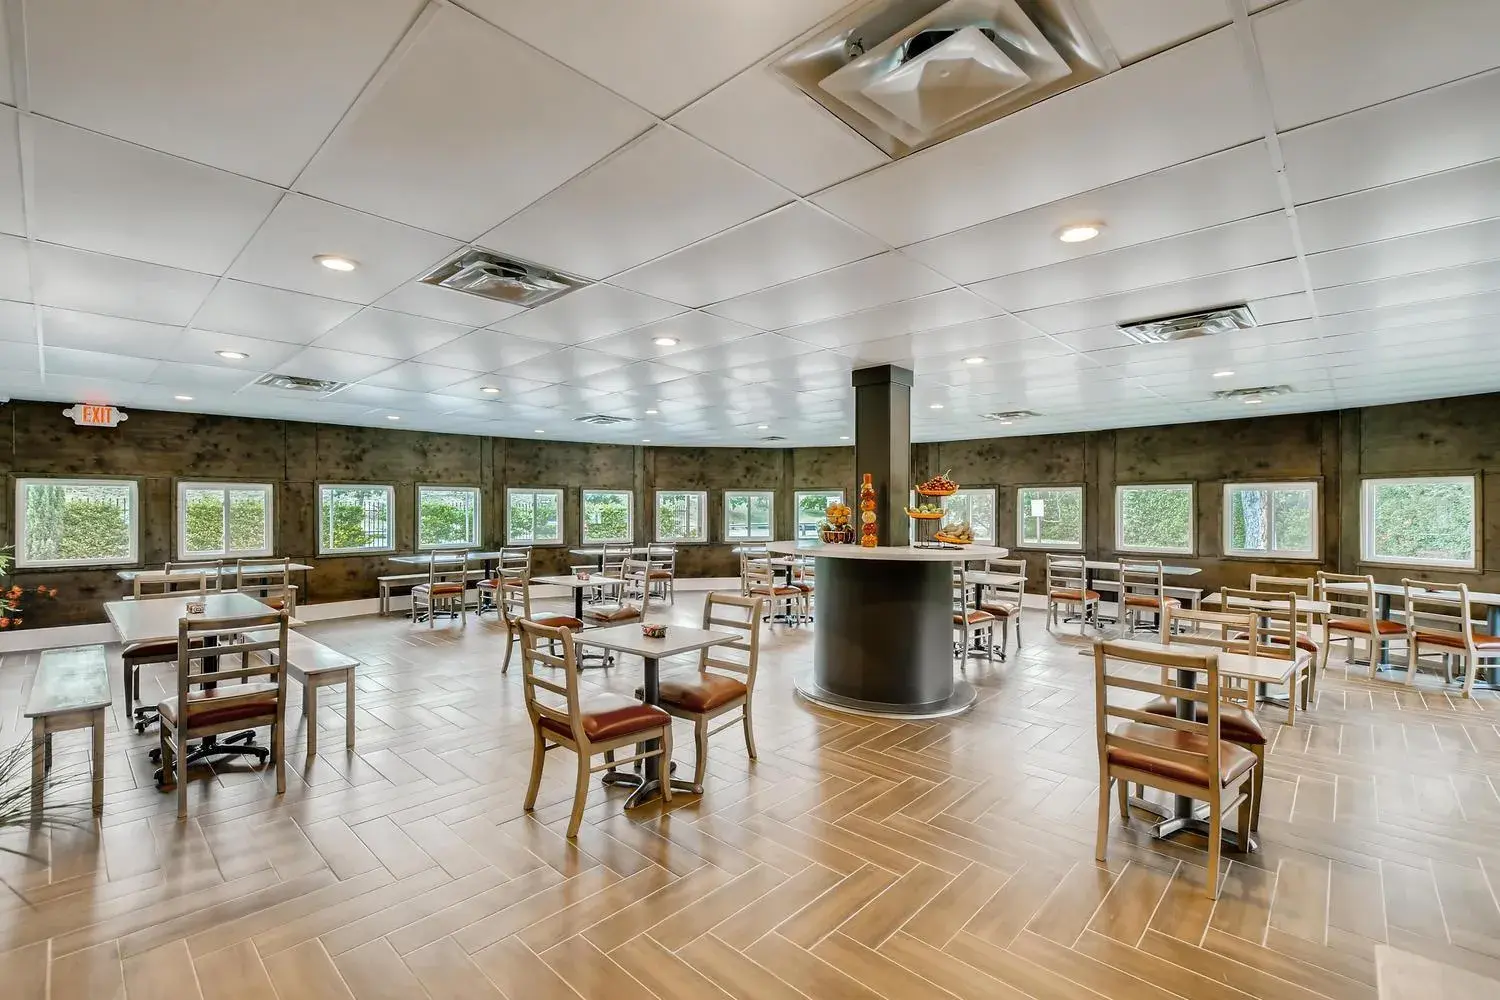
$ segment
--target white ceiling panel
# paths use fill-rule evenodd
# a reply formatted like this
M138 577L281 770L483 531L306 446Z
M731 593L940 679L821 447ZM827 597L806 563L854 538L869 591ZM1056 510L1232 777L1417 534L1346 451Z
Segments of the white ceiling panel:
M283 198L227 274L246 281L368 305L455 252L460 244L444 237L295 193ZM318 255L336 255L359 262L355 271L339 272L321 266L313 258Z
M29 229L36 239L206 273L223 274L273 208L283 192L273 186L43 118L32 119L34 210Z
M34 244L31 255L36 303L169 325L186 325L208 295L216 279L208 275L42 243Z
M600 4L587 0L468 0L467 5L485 18L659 116L666 117L843 7L845 0L763 0L749 4L706 4L691 0L642 0L629 4Z
M44 347L43 354L45 369L49 375L112 379L128 382L145 382L159 363L155 360L93 351L76 350L54 347Z
M832 348L902 334L943 327L995 315L1000 309L966 288L951 288L945 290L782 330L784 336L825 348Z
M813 322L929 293L951 286L949 282L924 266L898 253L886 253L831 270L716 304L708 311L746 324L772 330Z
M458 384L473 377L472 370L409 362L401 363L370 376L367 380L369 384L418 392L435 392Z
M18 117L15 111L8 107L0 107L0 232L25 235L25 219L23 193L20 170L20 154L18 124ZM6 86L10 83L0 54L0 73ZM0 44L4 44L3 27L0 27Z
M4 10L0 8L0 103L15 104L15 98L11 76L12 70L10 60L10 39Z
M471 372L488 372L518 364L550 352L554 346L515 336L495 330L481 329L472 332L419 355L415 359L424 363L461 369Z
M810 205L799 201L613 278L611 282L684 305L703 306L805 276L882 252L887 246Z
M575 382L594 388L589 381L591 377L621 366L621 360L613 356L581 348L564 348L503 369L501 373L552 383Z
M1230 19L1229 10L1224 0L1086 0L1122 62L1131 62L1228 23Z
M1280 138L1292 195L1300 204L1500 157L1500 72L1490 72L1287 133Z
M1371 282L1318 289L1316 295L1320 310L1327 314L1379 308L1476 294L1500 288L1500 261L1491 260L1480 263L1429 271Z
M1236 269L1295 256L1291 227L1284 213L1276 212L1208 229L993 279L969 287L1013 313L1080 299L1095 298Z
M314 346L403 360L411 358L467 335L471 328L371 307L363 310L333 328L315 342Z
M34 307L26 303L4 300L0 300L0 341L36 343L36 319Z
M648 360L665 359L677 354L732 342L757 335L758 330L704 312L694 310L610 336L587 342L590 349L634 360ZM675 340L675 344L656 344L657 339Z
M194 325L204 329L296 344L308 344L357 312L360 307L347 302L239 281L224 279L216 285L193 320Z
M673 123L766 177L804 196L890 161L882 151L814 101L774 78L766 68L756 65L674 116Z
M1500 315L1500 291L1428 301L1424 301L1364 311L1355 311L1322 317L1321 326L1328 334L1387 329Z
M836 186L814 199L836 215L898 246L916 242L1252 141L1260 136L1242 57L1232 29L1223 29Z
M789 360L798 355L812 352L817 349L811 345L769 333L764 333L730 342L704 347L669 357L663 362L676 368L698 373L721 371L774 360Z
M183 363L235 369L246 372L251 379L266 372L276 370L284 362L303 349L298 345L204 330L189 328L179 342L179 351L173 358ZM246 354L244 359L225 358L218 355L217 351L231 351Z
M636 362L629 364L615 366L587 377L590 387L612 393L653 392L656 386L684 376L686 370L674 367L665 362Z
M8 386L16 375L40 372L40 350L33 344L8 342L0 342L0 373L0 377ZM26 385L33 384L31 379L21 379L21 384Z
M299 179L298 189L414 226L470 240L561 184L651 125L649 116L595 84L453 5L429 6L429 17L375 90L344 121Z
M236 392L255 380L255 373L219 366L190 364L173 361L165 361L157 365L150 378L150 384L169 387L171 391L192 397L187 400L174 400L179 404L197 403L205 406L224 403L223 394Z
M33 285L27 244L24 238L0 234L0 299L28 301L32 298Z
M496 402L507 402L526 393L532 392L548 387L546 382L504 375L493 371L445 388L438 396L454 401L453 406L481 403L492 407ZM482 391L485 387L498 388L502 391L498 395L487 394Z
M279 373L314 379L329 379L349 382L367 378L392 365L389 359L320 348L309 347L297 352L275 367Z
M80 0L50 0L25 7L29 81L33 110L137 143L281 185L291 183L399 39L423 4L420 0L259 0L255 3L218 2L127 4Z
M589 286L567 294L558 299L494 325L495 329L551 344L575 344L604 337L686 312L681 306L625 289L603 284Z
M906 247L904 251L956 281L965 284L1144 243L1281 209L1281 201L1265 142L1255 142ZM1063 228L1082 223L1104 223L1100 235L1091 241L1069 244L1055 238Z
M47 346L86 351L94 351L140 358L167 360L180 358L184 333L181 328L55 308L42 308L41 319L44 341Z
M1312 255L1308 257L1308 266L1316 288L1348 284L1463 265L1500 258L1500 218L1432 231Z
M523 312L523 307L473 294L435 286L412 280L377 300L375 304L382 308L470 327L488 326Z
M1300 0L1257 15L1252 21L1278 129L1291 129L1494 68L1500 61L1494 39L1500 32L1500 5L1484 0L1426 0L1420 4L1404 0Z
M487 233L477 241L484 246L586 277L604 278L749 220L789 201L790 194L685 133L667 126L661 126Z
M1426 176L1300 207L1296 213L1307 252L1317 252L1458 225L1475 220L1500 217L1500 159Z

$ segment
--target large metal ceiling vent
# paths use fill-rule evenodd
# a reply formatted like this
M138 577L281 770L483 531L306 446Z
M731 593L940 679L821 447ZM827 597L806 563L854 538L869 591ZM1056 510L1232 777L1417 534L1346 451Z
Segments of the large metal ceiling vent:
M1255 327L1257 322L1249 307L1243 304L1225 306L1197 312L1158 317L1119 324L1118 328L1125 337L1139 344L1151 344L1213 336Z
M254 384L283 390L305 392L324 395L336 392L346 387L347 383L338 381L314 379L284 374L270 373L258 378Z
M771 68L896 158L964 132L1100 76L1113 68L1087 32L1072 0L876 0L796 43L773 60Z
M1254 404L1263 402L1268 399L1290 394L1294 391L1290 386L1285 384L1267 386L1240 388L1227 390L1215 391L1214 398L1224 400L1239 400L1248 404Z
M536 306L560 296L588 282L529 262L473 248L444 263L421 278L422 282L520 306Z
M574 418L576 422L584 423L596 426L614 426L632 422L632 418L605 414L591 414Z
M786 436L780 435L767 435L758 439L764 442L781 442L787 440Z
M1013 411L997 411L980 414L981 418L996 421L1002 424L1009 424L1039 416L1035 411L1027 410L1015 410Z

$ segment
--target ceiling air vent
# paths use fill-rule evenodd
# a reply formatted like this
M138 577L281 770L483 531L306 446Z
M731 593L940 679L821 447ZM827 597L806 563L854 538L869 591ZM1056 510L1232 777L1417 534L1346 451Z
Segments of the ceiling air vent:
M475 248L466 251L423 276L422 282L516 305L529 307L539 305L584 285L585 281L533 264Z
M1213 394L1216 399L1227 400L1238 400L1247 404L1258 404L1272 398L1290 394L1293 390L1289 385L1279 385L1243 388L1217 391Z
M613 426L632 422L632 418L603 414L592 414L575 418L575 422L585 423L596 426Z
M776 435L768 435L760 438L759 440L766 442L781 442L787 440L786 436Z
M1109 72L1118 64L1093 42L1072 0L878 0L862 5L839 21L804 38L772 60L772 69L896 158L967 131Z
M1257 323L1248 306L1240 304L1202 311L1141 320L1120 324L1118 328L1127 338L1139 344L1150 344L1212 336L1255 327Z
M346 387L347 383L331 380L313 379L283 374L270 373L261 377L253 384L284 390L323 394L334 393Z
M980 414L982 419L992 420L1005 424L1009 424L1038 416L1035 411L1025 410L1017 410L1013 411L997 411Z

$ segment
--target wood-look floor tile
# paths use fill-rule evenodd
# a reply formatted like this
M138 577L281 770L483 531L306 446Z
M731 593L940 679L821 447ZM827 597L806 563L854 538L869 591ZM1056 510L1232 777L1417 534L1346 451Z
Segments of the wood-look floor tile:
M503 996L493 983L451 938L443 938L404 957L405 963L422 987L436 1000L503 1000Z
M77 998L81 1000L125 1000L125 986L122 964L117 942L112 941L60 957L51 964L51 997L56 998ZM28 984L27 976L15 974L19 970L7 969L4 957L0 955L0 982L5 982L7 991L14 989L19 1000L26 1000L34 996L38 1000L45 995L46 974ZM45 945L31 947L40 948L45 955Z
M711 934L704 934L688 945L678 954L737 1000L808 1000L807 996L779 978L769 970Z
M122 964L126 993L133 1000L203 1000L193 962L185 942L180 939L150 951L125 959Z
M198 957L195 962L197 977L205 1000L279 1000L258 952L251 941L243 941L227 948Z
M686 961L657 942L649 935L644 934L611 952L610 957L660 1000L729 1000L729 994Z
M650 992L615 962L582 937L573 937L542 954L543 961L576 992L585 1000L654 1000Z
M850 875L807 905L796 915L780 926L778 932L792 942L806 948L810 947L827 934L835 930L893 883L896 877L886 870L870 865Z
M299 1000L353 1000L353 996L330 957L317 940L310 940L264 959L265 968L280 998L295 997Z
M509 937L470 956L476 966L508 997L529 1000L578 1000L578 994L535 953L514 937Z
M765 935L745 952L752 960L775 971L778 976L809 997L815 997L821 1000L875 1000L879 995L854 979L777 933Z
M919 864L898 879L856 913L839 928L839 932L872 950L906 923L918 910L923 908L954 881L954 877L938 869Z

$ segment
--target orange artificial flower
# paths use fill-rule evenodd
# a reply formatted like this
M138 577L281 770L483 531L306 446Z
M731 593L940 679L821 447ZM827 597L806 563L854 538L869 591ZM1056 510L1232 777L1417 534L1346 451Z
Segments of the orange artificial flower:
M6 628L10 627L11 623L11 619L7 617L0 617L0 629Z

